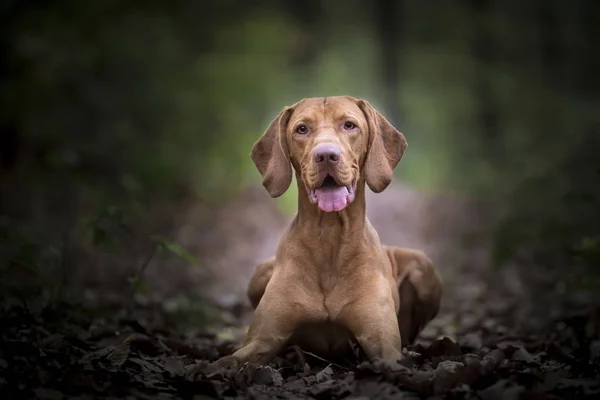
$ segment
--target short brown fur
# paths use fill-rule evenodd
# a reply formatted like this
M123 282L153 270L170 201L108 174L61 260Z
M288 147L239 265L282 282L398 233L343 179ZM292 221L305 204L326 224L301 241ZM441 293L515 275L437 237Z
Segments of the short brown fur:
M248 297L256 310L246 340L238 351L211 364L218 367L236 365L246 362L266 364L288 344L297 344L304 349L328 357L342 355L349 350L348 339L355 339L369 359L400 360L402 346L412 342L423 327L437 314L442 293L442 280L426 255L420 251L382 245L377 234L365 215L365 185L375 192L382 192L392 180L392 173L407 148L406 138L366 101L347 96L305 99L283 110L253 147L251 156L262 176L264 186L273 198L284 194L291 182L293 167L298 183L298 213L279 243L275 256L259 265L248 286ZM324 142L336 144L341 150L340 162L327 171L342 185L356 185L355 199L340 212L324 212L309 200L309 191L316 188L323 179L323 168L316 165L311 156L314 147ZM295 132L299 123L307 125L308 133L300 135ZM349 132L344 131L345 121L350 121L357 127Z

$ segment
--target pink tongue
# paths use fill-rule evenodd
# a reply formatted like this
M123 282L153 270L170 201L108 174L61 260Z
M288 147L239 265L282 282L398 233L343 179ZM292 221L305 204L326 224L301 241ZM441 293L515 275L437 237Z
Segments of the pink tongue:
M347 200L348 192L347 188L343 186L333 186L329 187L325 187L314 190L316 195L319 208L325 212L340 211L345 208L347 204Z

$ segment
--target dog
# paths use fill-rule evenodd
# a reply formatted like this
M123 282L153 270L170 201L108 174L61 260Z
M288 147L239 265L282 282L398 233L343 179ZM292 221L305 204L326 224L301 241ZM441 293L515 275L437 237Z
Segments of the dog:
M347 96L308 98L283 109L252 148L251 157L262 177L262 183L272 198L280 197L289 188L294 172L298 187L298 212L281 239L274 257L259 264L249 284L247 293L255 312L244 342L239 350L210 364L219 367L239 366L244 363L266 364L291 344L324 357L340 357L351 351L350 341L357 342L368 359L395 362L402 358L402 347L413 342L420 331L438 313L443 289L443 280L423 251L382 245L377 233L366 217L365 195L366 185L375 193L381 192L391 183L393 171L407 148L406 138L365 100Z

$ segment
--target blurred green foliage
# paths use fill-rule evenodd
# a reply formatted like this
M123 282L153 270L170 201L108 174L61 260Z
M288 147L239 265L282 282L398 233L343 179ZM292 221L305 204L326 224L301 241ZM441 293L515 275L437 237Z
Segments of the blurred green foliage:
M547 250L567 248L598 234L598 98L596 93L598 58L593 44L599 33L598 2L553 0L529 3L490 1L432 5L416 1L341 2L209 1L148 2L107 0L91 3L60 0L52 2L7 2L1 9L1 46L7 61L0 72L0 127L3 133L2 213L18 221L49 225L40 214L66 220L62 232L86 210L107 204L123 204L129 213L159 199L169 202L188 196L216 206L235 196L243 188L261 181L249 157L250 147L281 108L303 97L346 94L367 98L406 134L410 147L396 174L407 183L427 191L449 191L489 197L504 205L503 217L497 231L496 261L503 264L521 244ZM278 201L284 213L295 210L295 186ZM103 242L108 234L98 227L93 236ZM382 73L391 61L392 78ZM384 12L393 5L395 14Z

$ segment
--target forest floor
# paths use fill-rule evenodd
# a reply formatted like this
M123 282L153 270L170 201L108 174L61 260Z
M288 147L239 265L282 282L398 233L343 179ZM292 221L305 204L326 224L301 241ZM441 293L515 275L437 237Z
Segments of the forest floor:
M298 349L289 349L266 366L245 365L238 373L223 371L188 379L185 372L188 365L210 361L231 353L240 343L252 314L244 295L245 285L257 262L271 255L288 220L277 213L272 202L253 188L235 204L210 214L211 221L198 221L199 211L190 209L177 233L178 240L191 248L207 268L193 271L177 265L167 271L158 262L149 268L150 294L136 296L134 302L127 301L121 289L110 292L110 284L83 290L88 301L84 307L61 302L42 308L14 299L0 307L0 391L4 398L77 399L108 398L169 398L200 399L217 398L360 399L437 398L514 399L600 398L600 311L592 293L567 291L559 276L542 268L522 267L518 262L496 271L489 266L489 245L481 231L487 216L478 205L454 197L429 196L397 184L379 195L368 195L369 216L384 243L424 249L439 268L446 284L441 311L407 350L405 360L394 368L366 361L358 350L353 360L326 360ZM203 288L204 301L212 300L212 324L207 324L201 315L181 320L181 313L192 309L189 302L182 309L180 294L197 285ZM204 228L208 222L212 228L209 235Z

